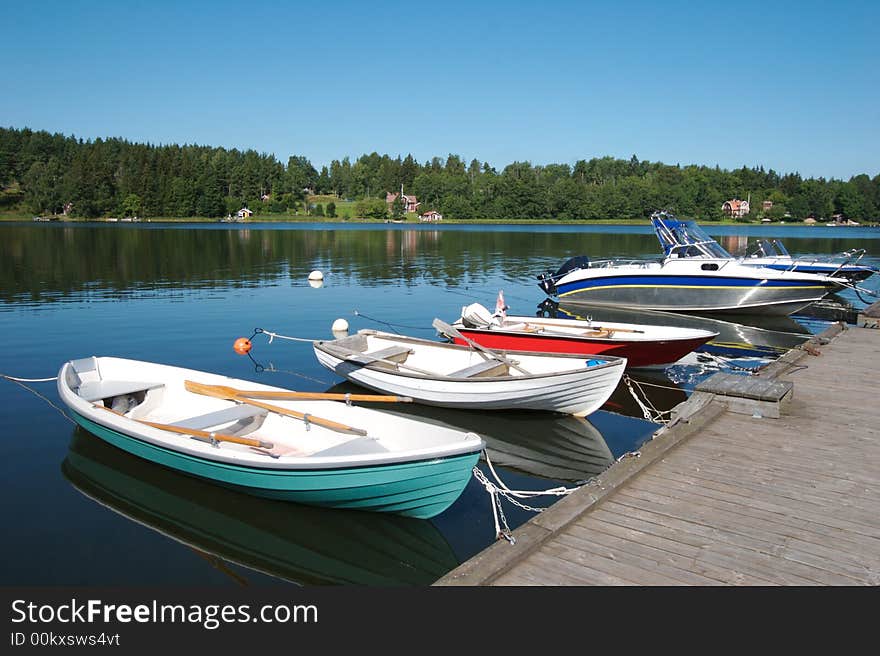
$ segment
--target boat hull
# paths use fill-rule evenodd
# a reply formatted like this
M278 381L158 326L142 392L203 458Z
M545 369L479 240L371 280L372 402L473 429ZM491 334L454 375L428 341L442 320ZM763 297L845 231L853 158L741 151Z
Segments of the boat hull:
M500 330L469 329L462 326L455 326L463 336L491 349L518 351L532 351L589 355L612 355L626 358L628 367L636 368L665 366L673 363L702 346L716 335L712 333L705 337L673 340L640 341L621 339L615 340L584 337L572 337L519 333ZM464 340L453 338L456 344L467 344Z
M442 376L436 377L408 374L395 370L363 365L345 360L327 351L319 341L314 346L315 355L320 364L347 380L383 393L410 397L417 402L442 407L485 410L534 410L586 416L599 409L608 398L621 378L627 361L615 358L595 366L585 366L584 361L578 361L580 366L549 375L459 379ZM462 347L446 344L446 348L457 349ZM545 357L550 354L532 354Z
M479 452L464 455L414 462L373 466L306 470L262 469L197 458L141 439L97 423L73 411L73 418L82 427L100 439L131 454L189 475L212 481L257 496L331 508L341 508L388 512L424 519L440 514L458 498L471 477L471 472L479 457Z
M861 282L872 276L876 271L868 266L850 265L839 266L816 263L799 263L791 261L783 261L765 260L760 259L745 259L741 262L747 266L762 267L780 271L792 271L798 273L806 273L840 278L850 282Z
M581 277L557 283L556 293L560 300L569 303L583 303L599 306L635 308L670 311L743 313L753 311L775 315L789 315L822 298L832 290L828 285L808 280L776 280L758 277L752 278L711 276L651 275L615 272Z

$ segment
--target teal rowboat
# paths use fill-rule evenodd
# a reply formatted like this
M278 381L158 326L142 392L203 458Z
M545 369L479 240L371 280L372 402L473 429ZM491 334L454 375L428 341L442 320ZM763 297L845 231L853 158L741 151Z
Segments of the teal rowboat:
M386 512L424 519L441 513L460 496L485 444L477 434L392 415L350 403L300 398L301 393L223 376L165 365L110 357L93 357L65 362L58 376L58 392L79 425L111 445L149 461L258 496L318 506Z

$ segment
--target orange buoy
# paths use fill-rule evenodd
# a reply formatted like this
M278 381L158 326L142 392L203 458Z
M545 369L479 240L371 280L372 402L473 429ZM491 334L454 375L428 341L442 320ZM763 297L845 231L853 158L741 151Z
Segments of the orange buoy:
M251 341L247 338L242 337L235 340L233 348L237 354L244 355L248 354L252 347Z

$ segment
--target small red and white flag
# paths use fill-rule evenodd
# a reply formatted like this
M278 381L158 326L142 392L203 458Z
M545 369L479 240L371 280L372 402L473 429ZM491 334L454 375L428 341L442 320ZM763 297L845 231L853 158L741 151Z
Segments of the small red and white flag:
M501 318L502 320L506 318L506 311L508 307L505 302L503 294L503 290L500 290L496 301L495 315Z

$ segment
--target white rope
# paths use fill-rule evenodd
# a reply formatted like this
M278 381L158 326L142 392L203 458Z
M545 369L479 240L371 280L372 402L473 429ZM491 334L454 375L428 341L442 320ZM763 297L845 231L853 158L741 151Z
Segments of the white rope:
M0 374L1 377L10 381L18 385L38 397L47 402L47 404L57 411L66 419L75 425L76 423L63 409L59 407L49 399L37 391L25 384L27 382L47 382L57 380L58 377L38 379L29 379L12 377L4 374Z
M305 342L314 343L322 340L302 338L282 335L271 331L260 329L260 332L264 334L269 336L270 345L275 338L288 340L293 341Z
M502 497L519 508L537 513L543 512L546 508L536 508L520 502L516 498L529 498L543 495L560 496L566 496L580 488L557 487L542 491L534 491L512 490L500 479L492 464L487 452L483 452L488 467L497 484L489 480L480 468L474 467L472 471L476 479L483 485L490 497L496 534L496 539L504 539L512 544L516 542L507 522L501 502Z
M21 378L15 377L0 373L0 377L1 377L14 382L48 382L57 380L57 376L53 377L45 378Z
M631 395L641 410L645 419L654 423L665 424L670 420L664 419L664 415L671 414L671 410L667 411L660 411L649 401L648 397L641 388L638 381L633 381L628 375L624 374L623 380ZM633 388L633 382L645 398L644 403Z
M525 491L511 490L500 478L495 470L488 453L484 451L485 459L488 467L496 481L506 497L508 495L519 498L528 498L545 495L560 496L565 496L577 490L579 488L566 488L562 486L542 491ZM531 509L537 512L543 511L543 509Z

